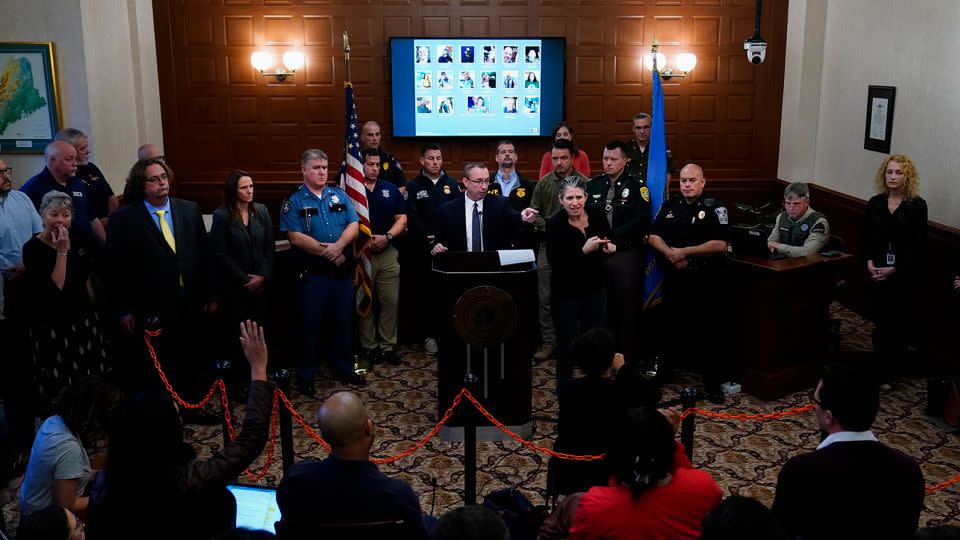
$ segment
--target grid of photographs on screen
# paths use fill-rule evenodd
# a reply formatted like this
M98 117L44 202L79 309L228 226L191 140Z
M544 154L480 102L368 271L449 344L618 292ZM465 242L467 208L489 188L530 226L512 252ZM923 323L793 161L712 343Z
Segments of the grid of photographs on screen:
M499 116L505 119L515 115L540 115L541 48L539 44L522 43L501 45L479 41L468 45L460 41L457 45L447 44L417 43L414 48L414 63L415 107L417 115L484 115Z

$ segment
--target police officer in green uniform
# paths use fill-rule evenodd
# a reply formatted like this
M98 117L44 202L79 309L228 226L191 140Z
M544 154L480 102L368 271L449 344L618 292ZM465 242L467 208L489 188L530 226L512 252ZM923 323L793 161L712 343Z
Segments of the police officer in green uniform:
M812 209L809 202L810 197L808 184L801 182L796 182L788 185L784 192L784 211L779 214L769 237L767 246L771 253L781 254L790 257L798 257L810 255L820 252L830 238L829 225L825 215Z
M637 113L633 119L633 130L636 137L627 144L627 153L630 160L627 168L635 175L642 180L646 181L648 158L649 160L649 142L651 134L652 119L650 115L646 113ZM667 146L666 151L668 182L671 178L672 170L672 154L670 148Z
M663 203L650 232L648 245L658 253L657 263L664 273L663 307L665 311L668 338L664 352L666 362L673 367L681 360L701 365L708 397L711 401L723 403L723 396L720 387L726 373L724 363L726 354L727 285L724 280L729 233L727 208L719 201L702 193L705 183L702 167L689 163L680 171L680 194Z
M611 229L611 240L617 247L616 253L607 258L605 263L608 285L608 301L609 327L616 333L619 349L628 362L636 360L640 351L637 331L641 309L642 277L646 254L645 236L650 224L650 196L646 183L626 169L628 160L625 143L615 139L605 146L602 160L604 173L597 175L587 183L587 210L599 210L607 219Z
M378 150L380 158L381 168L378 178L389 182L397 186L401 193L406 189L406 179L402 168L398 160L390 153L384 150L380 145L382 135L380 125L375 121L368 121L362 124L360 138L363 149L370 148L374 148Z

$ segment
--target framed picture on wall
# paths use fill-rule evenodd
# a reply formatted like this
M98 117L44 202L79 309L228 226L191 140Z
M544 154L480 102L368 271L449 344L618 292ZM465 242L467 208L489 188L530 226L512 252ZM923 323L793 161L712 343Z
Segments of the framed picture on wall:
M896 88L891 86L877 86L871 85L868 89L868 94L866 118L864 148L889 155L891 144Z
M9 43L0 43L0 153L42 153L46 145L51 142L61 126L61 113L57 90L57 85L52 42L38 43Z

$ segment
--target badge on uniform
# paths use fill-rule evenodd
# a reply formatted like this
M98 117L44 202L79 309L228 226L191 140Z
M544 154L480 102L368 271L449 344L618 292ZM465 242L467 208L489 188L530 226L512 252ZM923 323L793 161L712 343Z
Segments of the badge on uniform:
M722 206L715 208L715 213L717 214L718 218L720 224L724 225L728 225L728 212L726 208Z
M800 228L801 228L801 231L805 232L809 229L809 225L807 223L803 223Z
M341 201L339 201L339 198L335 193L333 196L332 194L331 200L333 204L337 204Z
M665 219L670 219L674 218L672 211L670 211L665 217Z
M291 209L291 204L289 200L288 199L284 199L282 203L281 210L282 214L286 215L287 214L288 214Z
M424 198L429 198L429 194L428 194L427 190L422 190L417 192L416 197L417 200Z
M650 202L650 199L649 192L648 188L644 186L640 188L640 192L641 196L646 202Z
M444 194L446 195L450 195L451 193L451 189L449 185L444 185L443 190Z
M520 198L524 198L526 194L525 190L526 189L521 187L516 190L517 197Z
M388 170L389 166L389 162L384 162L382 166L383 170Z
M628 188L624 188L622 192L621 193L621 197L625 199L629 197L630 192Z
M381 193L384 198L389 198L390 193L388 189L383 189Z
M705 211L701 210L698 214L698 219L703 220L705 217Z
M73 194L74 197L83 197L83 193L82 192L74 191Z
M594 193L593 198L598 199L603 195L601 194L595 194Z

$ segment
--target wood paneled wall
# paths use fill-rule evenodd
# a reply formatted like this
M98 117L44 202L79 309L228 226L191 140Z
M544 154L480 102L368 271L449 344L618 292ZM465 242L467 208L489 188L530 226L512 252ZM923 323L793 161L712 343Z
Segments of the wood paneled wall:
M384 147L395 153L411 176L418 168L420 140L391 138L389 36L561 36L567 39L565 115L575 128L578 144L587 151L598 171L603 144L613 138L630 139L632 115L650 109L650 73L639 64L655 35L667 55L685 50L697 53L698 65L687 79L674 79L665 84L665 111L668 139L678 165L691 160L703 164L709 178L768 179L776 178L788 0L766 0L761 31L769 44L767 61L757 67L747 62L741 43L753 32L754 0L154 0L165 153L178 175L178 194L199 200L207 211L215 205L225 172L236 167L252 172L258 187L258 198L272 203L300 181L298 159L303 148L321 147L338 163L342 151L345 74L341 38L344 29L350 33L352 74L361 119L378 119L385 130ZM264 47L278 54L293 46L305 52L308 61L295 79L280 83L260 76L250 65L250 53ZM441 141L448 170L455 171L465 160L494 160L493 138ZM549 140L541 138L519 141L520 170L534 177Z

